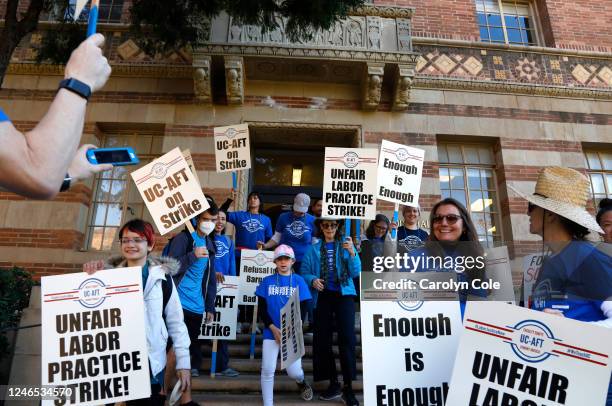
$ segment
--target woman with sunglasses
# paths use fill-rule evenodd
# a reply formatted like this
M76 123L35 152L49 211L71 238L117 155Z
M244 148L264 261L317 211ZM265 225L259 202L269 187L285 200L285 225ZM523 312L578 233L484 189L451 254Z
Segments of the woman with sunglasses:
M428 241L422 249L418 249L412 252L413 256L441 258L443 264L450 263L449 258L456 264L454 268L442 267L429 268L423 265L416 271L428 271L457 272L457 282L469 282L470 288L458 291L462 318L464 313L466 301L470 299L480 299L487 296L487 290L473 288L471 282L476 279L484 279L485 275L484 256L484 250L480 244L476 230L466 208L458 201L452 198L445 198L434 205L430 214L431 233ZM470 266L464 265L465 258L474 258ZM458 261L459 257L463 257L460 268ZM438 265L441 261L430 261Z
M352 390L352 382L356 377L355 334L355 303L356 291L353 279L360 274L361 263L350 236L343 239L342 229L338 220L332 219L320 218L315 221L315 227L321 239L310 246L303 259L301 271L306 283L316 290L313 300L315 303L313 349L313 368L315 381L329 380L329 388L318 398L322 400L332 400L342 397L346 405L354 406L359 404ZM332 346L332 336L334 329L334 319L337 330L340 359L344 387L340 388Z

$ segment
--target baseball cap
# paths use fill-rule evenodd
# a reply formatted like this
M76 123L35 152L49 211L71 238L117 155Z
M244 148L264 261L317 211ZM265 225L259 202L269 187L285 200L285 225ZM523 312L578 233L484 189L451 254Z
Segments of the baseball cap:
M283 244L277 247L274 251L274 260L275 260L281 257L288 257L295 260L295 257L293 249L290 246Z
M307 194L303 193L300 193L296 195L294 199L293 210L298 212L305 213L307 212L310 205L310 198Z

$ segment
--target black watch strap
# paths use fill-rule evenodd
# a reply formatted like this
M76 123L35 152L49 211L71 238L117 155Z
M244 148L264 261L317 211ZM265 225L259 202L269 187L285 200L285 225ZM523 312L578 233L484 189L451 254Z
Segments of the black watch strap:
M64 192L68 190L70 188L72 179L68 173L66 173L65 177L60 189L60 192Z
M88 100L91 95L91 88L85 83L73 78L68 78L61 81L58 90L63 88L68 90Z

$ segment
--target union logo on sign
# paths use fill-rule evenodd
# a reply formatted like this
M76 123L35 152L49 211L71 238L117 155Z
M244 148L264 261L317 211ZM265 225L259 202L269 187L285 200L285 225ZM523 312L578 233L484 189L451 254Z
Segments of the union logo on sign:
M424 302L425 301L399 301L398 304L402 309L409 311L415 311L419 309L423 306Z
M401 148L397 150L395 154L398 160L403 161L407 160L409 156L407 149Z
M235 128L231 127L227 129L226 129L224 133L225 136L230 139L234 138L238 133Z
M254 258L254 262L259 266L263 266L264 265L268 262L268 258L262 253L258 253Z
M106 298L106 286L100 279L94 278L89 278L82 282L78 288L79 294L79 301L84 307L91 308L96 308L104 302Z
M359 163L359 158L358 154L352 151L349 151L343 156L342 161L347 168L352 168L356 167Z
M159 162L154 164L151 170L152 176L157 179L161 179L165 177L167 173L167 168L165 164Z
M546 359L551 355L550 351L555 339L550 329L544 323L534 320L526 320L514 325L514 338L512 341L511 346L515 354L524 361L531 362L540 362Z

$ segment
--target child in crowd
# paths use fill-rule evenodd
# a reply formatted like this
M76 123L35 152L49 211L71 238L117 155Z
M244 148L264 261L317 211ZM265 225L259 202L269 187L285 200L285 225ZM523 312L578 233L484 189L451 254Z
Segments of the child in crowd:
M300 308L303 313L306 309L307 302L311 300L310 292L303 278L292 271L292 267L295 262L295 255L293 249L286 245L279 245L274 252L274 260L276 267L276 273L265 277L257 288L256 293L259 299L259 315L265 326L263 337L263 343L261 377L262 396L264 406L273 406L274 378L280 345L281 336L280 323L280 311L290 298L295 288L299 289ZM313 399L313 390L305 378L300 358L287 367L287 374L296 381L301 393L301 398L307 402Z

